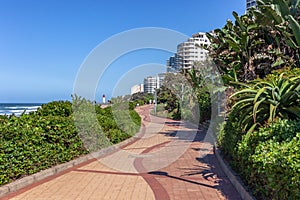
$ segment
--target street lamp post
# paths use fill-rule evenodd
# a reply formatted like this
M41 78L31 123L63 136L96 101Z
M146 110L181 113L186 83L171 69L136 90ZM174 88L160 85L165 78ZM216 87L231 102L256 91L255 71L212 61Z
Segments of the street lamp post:
M154 113L156 116L157 108L157 92L155 88L154 93Z
M160 82L158 74L156 77L156 87L154 87L154 112L156 116L157 110L157 89L161 88L160 87Z

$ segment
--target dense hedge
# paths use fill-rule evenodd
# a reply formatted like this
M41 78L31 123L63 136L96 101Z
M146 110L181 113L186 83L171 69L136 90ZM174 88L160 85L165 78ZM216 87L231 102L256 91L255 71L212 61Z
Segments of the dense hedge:
M294 121L283 119L279 119L266 127L262 127L257 131L253 132L243 133L237 124L234 115L232 114L224 126L219 138L219 144L225 157L230 161L234 169L240 174L242 178L249 186L252 190L254 195L259 199L300 199L300 121Z
M55 165L69 161L84 154L88 153L87 149L85 148L76 128L74 124L71 102L65 101L53 102L44 105L36 112L28 114L23 114L19 117L13 116L0 116L0 123L0 185L5 184L17 179L37 172ZM118 110L120 119L128 118L123 123L121 128L115 121L111 106L101 110L100 106L91 104L96 107L97 118L104 134L110 141L110 143L117 143L131 136L139 130L141 120L138 114L133 110ZM131 119L124 113L129 112Z
M237 154L237 158L243 165L242 171L245 179L247 179L248 184L254 188L255 194L263 198L278 199L300 199L300 121L277 120L279 121L273 123L268 127L264 127L255 132L246 134L238 144Z
M154 95L150 93L144 93L138 92L140 93L136 93L132 95L130 99L133 104L134 105L138 105L136 104L142 105L150 103L151 100L153 103L154 97Z
M264 80L255 80L241 85L245 86L230 97L234 104L226 121L223 125L220 133L218 137L218 145L221 149L224 156L230 163L231 165L252 190L254 195L259 199L300 199L300 112L299 90L300 88L299 69L284 69L267 76ZM239 98L235 99L236 94L240 95ZM249 130L243 127L251 127Z
M129 105L126 101L125 103L121 103L112 105L111 107L107 107L103 109L98 109L96 110L99 123L100 123L102 130L110 140L113 143L117 143L126 139L134 135L139 129L141 125L141 119L139 115L133 110L134 106L129 101Z
M240 120L239 114L236 109L233 109L229 115L228 118L224 124L222 125L220 133L218 136L218 146L222 149L222 153L228 160L232 160L232 156L236 155L236 148L237 144L241 139L243 134L245 134L242 130L241 126L239 126L239 118Z

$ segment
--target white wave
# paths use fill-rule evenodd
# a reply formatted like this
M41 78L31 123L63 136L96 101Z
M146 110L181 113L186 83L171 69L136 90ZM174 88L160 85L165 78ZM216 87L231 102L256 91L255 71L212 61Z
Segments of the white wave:
M16 113L25 111L22 109L18 109L20 110L9 110L8 112Z
M41 106L29 106L31 107L27 107L26 109L31 110L38 110L36 109L41 108Z
M10 115L15 114L13 115L19 116L23 113L28 114L31 112L33 112L38 111L36 110L42 106L32 105L5 105L7 106L0 107L0 115Z
M8 109L21 109L19 108L23 109L27 107L21 106L7 106L3 108L10 110Z

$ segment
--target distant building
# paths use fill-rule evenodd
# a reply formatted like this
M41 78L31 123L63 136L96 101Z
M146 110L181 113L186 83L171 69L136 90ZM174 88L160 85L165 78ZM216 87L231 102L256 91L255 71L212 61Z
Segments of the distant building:
M181 68L182 61L181 57L177 55L179 54L175 53L174 56L172 56L168 59L166 64L167 70L167 72L178 72L180 71L182 67Z
M200 47L206 47L210 45L210 42L205 33L199 32L197 33L192 35L192 38L190 38L185 42L182 43L177 46L177 53L181 60L180 59L181 64L180 64L183 69L189 69L193 66L195 61L202 61L206 60L206 55L208 51Z
M163 84L165 76L165 73L161 73L157 75L157 89L159 89Z
M147 93L154 93L156 87L157 81L157 77L153 76L149 76L145 78L144 81L144 92Z
M256 5L256 0L246 0L246 10L248 10L252 7L255 7Z
M136 93L143 92L144 92L144 84L138 84L140 85L135 85L131 87L131 95Z
M155 91L155 89L159 89L162 86L165 75L164 73L161 73L156 76L148 76L148 77L144 79L144 92L147 93L154 93Z

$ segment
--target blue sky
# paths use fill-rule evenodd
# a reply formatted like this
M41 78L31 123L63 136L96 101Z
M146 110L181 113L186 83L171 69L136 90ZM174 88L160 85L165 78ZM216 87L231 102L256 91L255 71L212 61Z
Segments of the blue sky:
M208 1L198 0L154 0L150 1L124 0L98 0L0 0L0 102L48 102L53 100L70 99L78 72L84 60L95 47L105 40L116 34L135 28L152 27L160 27L174 30L189 36L199 31L206 32L216 28L220 28L225 24L227 19L232 19L232 10L242 15L245 11L245 1L241 0L212 0ZM159 64L164 65L171 53L162 51L148 49L123 55L117 60L113 62L109 70L102 76L95 95L98 101L104 92L109 97L114 93L115 95L129 93L131 84L142 82L143 76L152 75L163 70ZM132 79L128 86L119 87L116 83L129 71L147 63L157 63L154 68ZM123 88L117 92L113 92L113 88Z

